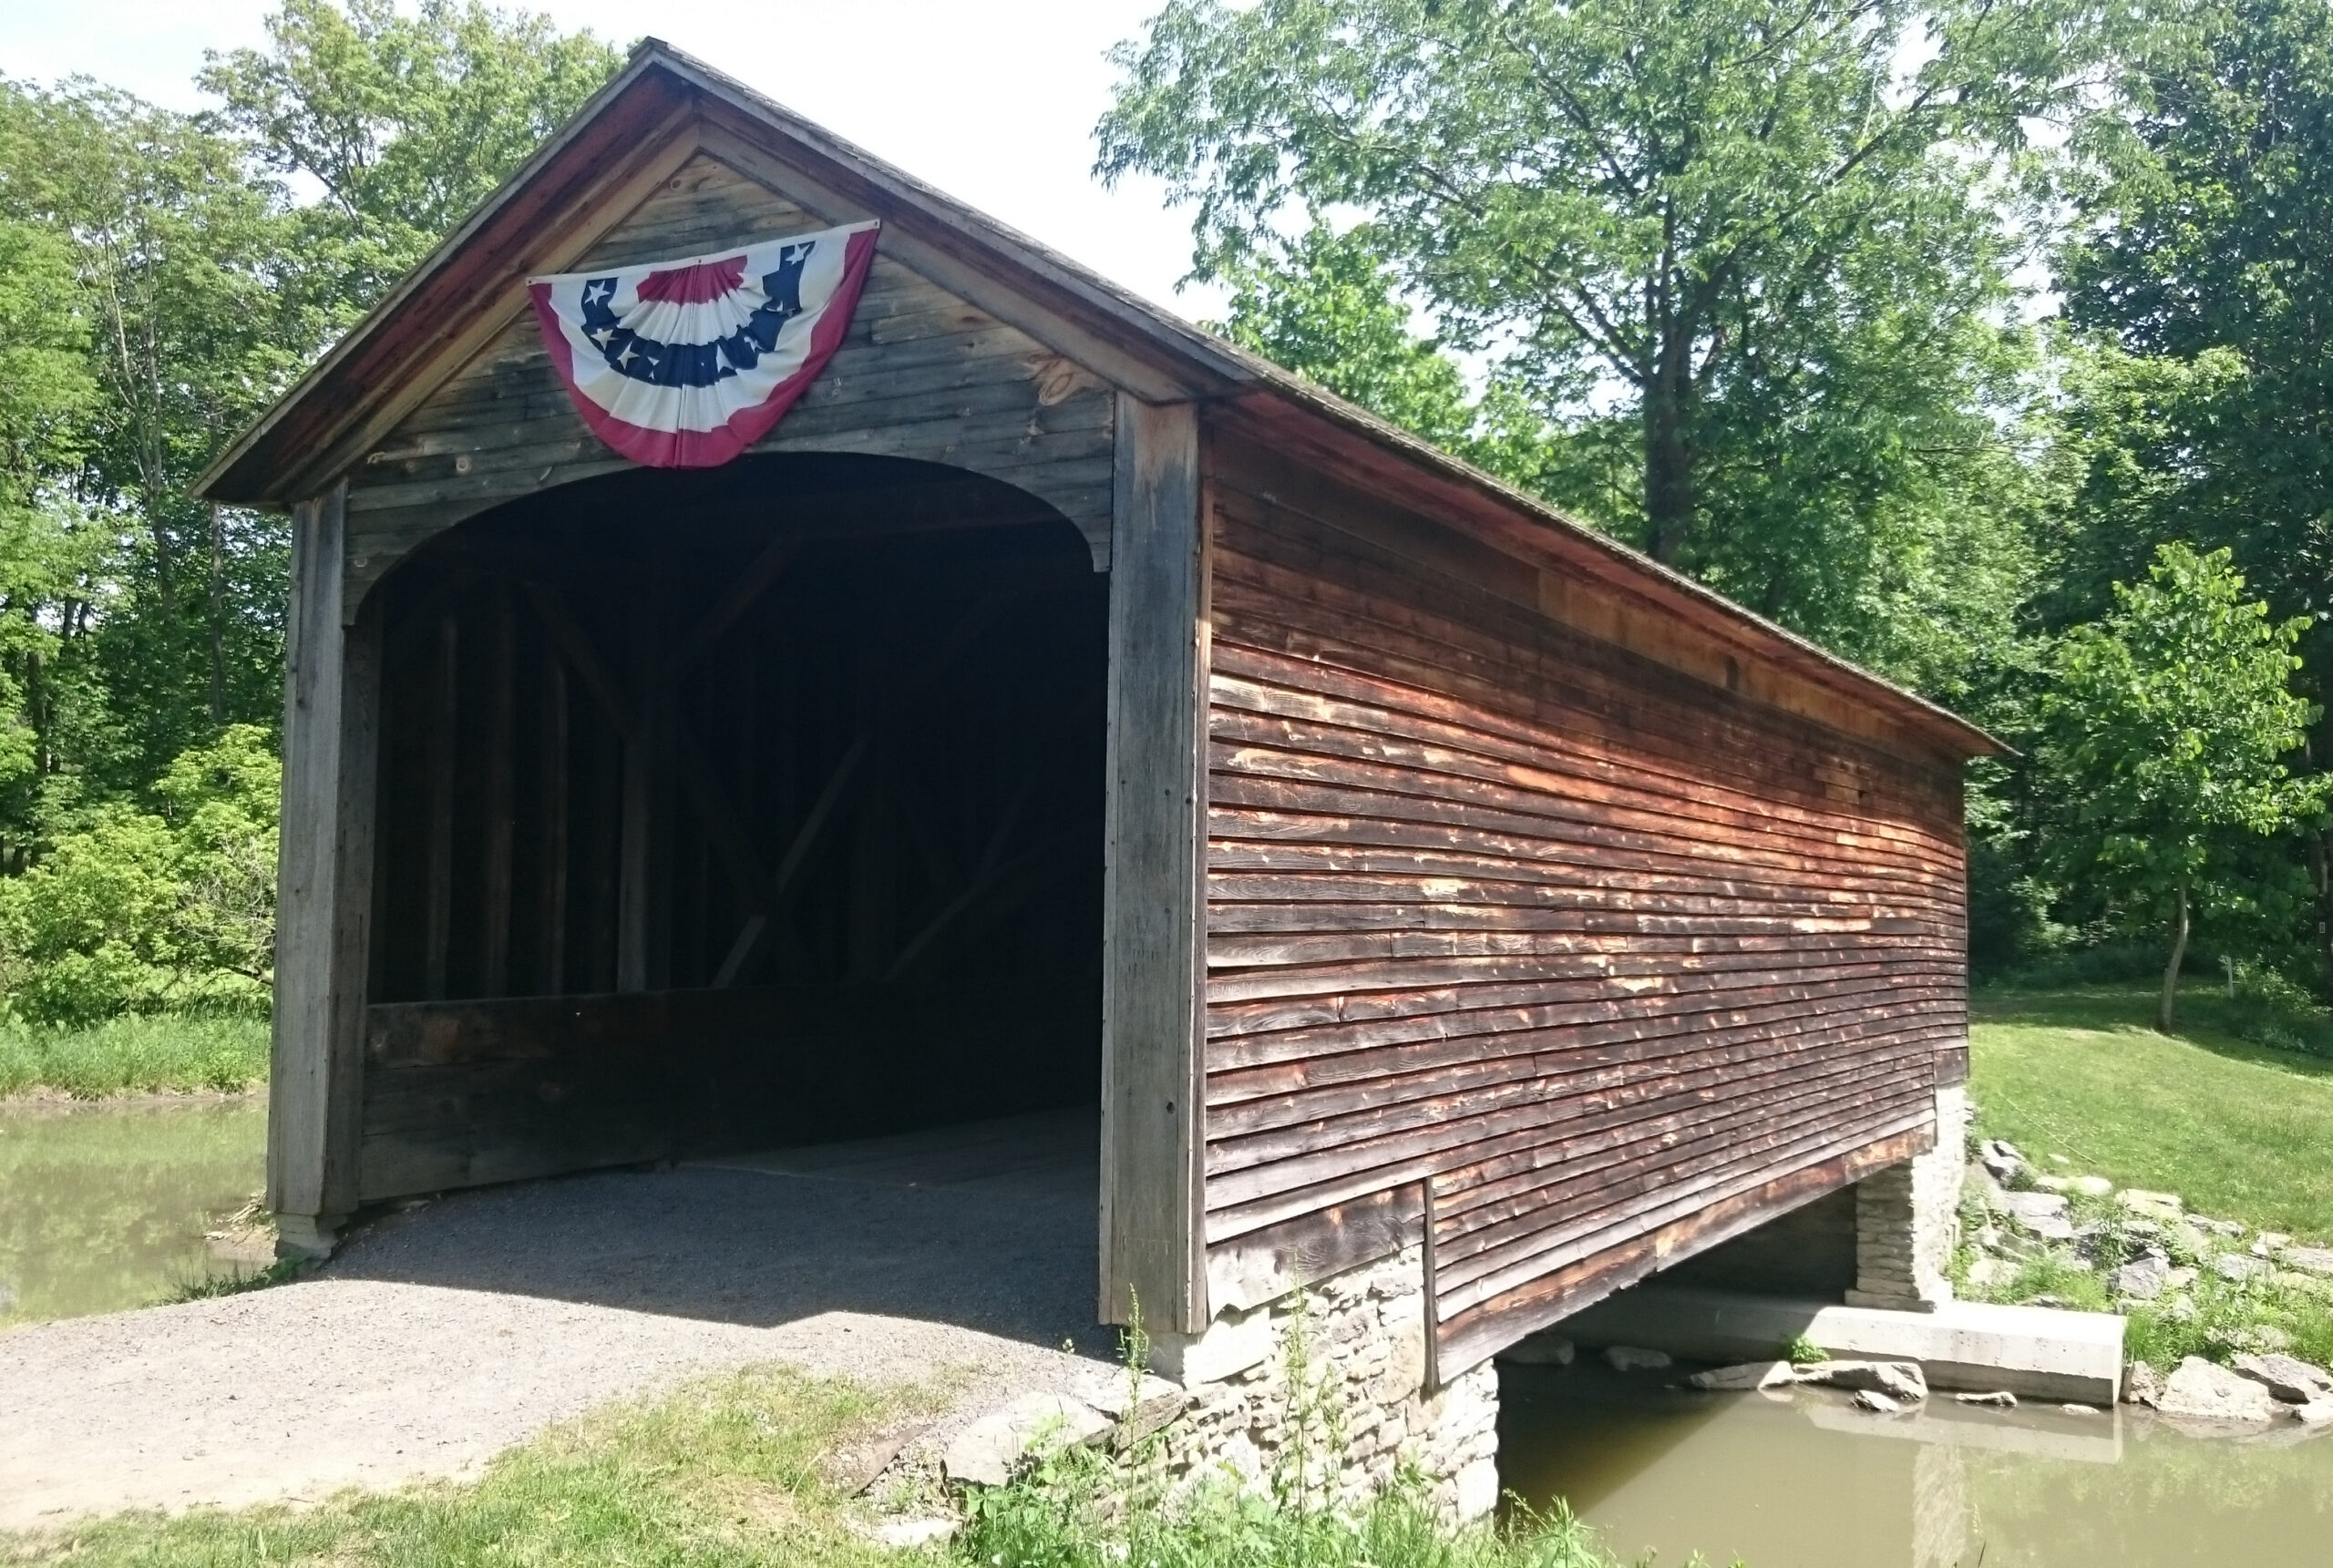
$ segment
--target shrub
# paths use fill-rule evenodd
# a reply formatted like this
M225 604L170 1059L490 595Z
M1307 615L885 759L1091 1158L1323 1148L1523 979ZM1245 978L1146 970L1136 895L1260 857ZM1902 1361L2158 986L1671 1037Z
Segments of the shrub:
M2241 964L2235 968L2234 993L2225 1009L2230 1030L2249 1042L2278 1050L2333 1056L2333 1014L2300 986L2272 968Z
M276 826L281 769L265 730L233 725L212 744L182 753L155 786L159 813L118 803L100 807L28 871L0 885L0 1005L15 1020L46 1024L82 1024L126 1013L176 1010L264 1013L272 986Z

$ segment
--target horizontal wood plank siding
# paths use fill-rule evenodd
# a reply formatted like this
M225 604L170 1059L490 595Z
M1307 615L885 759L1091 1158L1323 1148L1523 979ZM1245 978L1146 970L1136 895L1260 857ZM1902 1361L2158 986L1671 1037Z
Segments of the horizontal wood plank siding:
M1217 1305L1239 1305L1415 1236L1430 1180L1444 1368L1464 1365L1620 1286L1931 1142L1934 1089L1965 1060L1965 917L1958 774L1937 757L1896 754L1614 648L1522 604L1507 568L1341 528L1321 486L1275 485L1269 459L1249 455L1214 475L1208 906L1207 1231Z

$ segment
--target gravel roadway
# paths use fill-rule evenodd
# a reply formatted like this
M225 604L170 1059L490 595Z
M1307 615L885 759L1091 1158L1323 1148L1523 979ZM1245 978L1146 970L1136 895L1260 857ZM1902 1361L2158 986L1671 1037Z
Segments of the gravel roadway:
M1093 1183L1034 1177L923 1187L687 1165L661 1173L606 1173L461 1194L360 1229L314 1277L241 1296L26 1327L0 1335L0 1529L35 1528L119 1510L315 1500L348 1485L384 1489L425 1477L457 1477L552 1421L704 1371L768 1361L875 1384L961 1376L959 1419L1008 1394L1089 1381L1110 1352L1106 1332L1091 1327L1095 1262Z

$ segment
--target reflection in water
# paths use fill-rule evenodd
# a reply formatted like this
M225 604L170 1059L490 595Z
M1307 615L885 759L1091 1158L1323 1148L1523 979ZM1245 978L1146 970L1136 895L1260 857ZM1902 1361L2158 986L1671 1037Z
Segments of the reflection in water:
M191 1282L251 1267L211 1257L203 1237L206 1225L241 1207L258 1192L262 1180L266 1108L255 1101L221 1104L0 1108L0 1326L149 1305Z
M1626 1558L1656 1552L1660 1563L1685 1563L1696 1551L1716 1564L1740 1560L1754 1568L2164 1568L2223 1563L2333 1563L2333 1440L2310 1440L2296 1424L2247 1441L2194 1439L2139 1411L2070 1416L2050 1409L1993 1413L1935 1400L1920 1416L1882 1419L1850 1410L1836 1393L1804 1389L1786 1397L1670 1391L1659 1372L1621 1376L1588 1362L1570 1368L1501 1367L1501 1462L1505 1487L1533 1502L1564 1496Z

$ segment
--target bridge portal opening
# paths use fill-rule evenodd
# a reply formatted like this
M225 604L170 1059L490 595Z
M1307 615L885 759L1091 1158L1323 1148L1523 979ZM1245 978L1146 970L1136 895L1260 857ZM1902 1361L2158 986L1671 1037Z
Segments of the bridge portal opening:
M1106 587L1078 532L1057 512L1008 485L934 465L865 457L757 456L704 472L630 471L496 507L420 548L378 588L382 703L360 1184L366 1199L612 1163L864 1137L1096 1102L1099 1081Z

